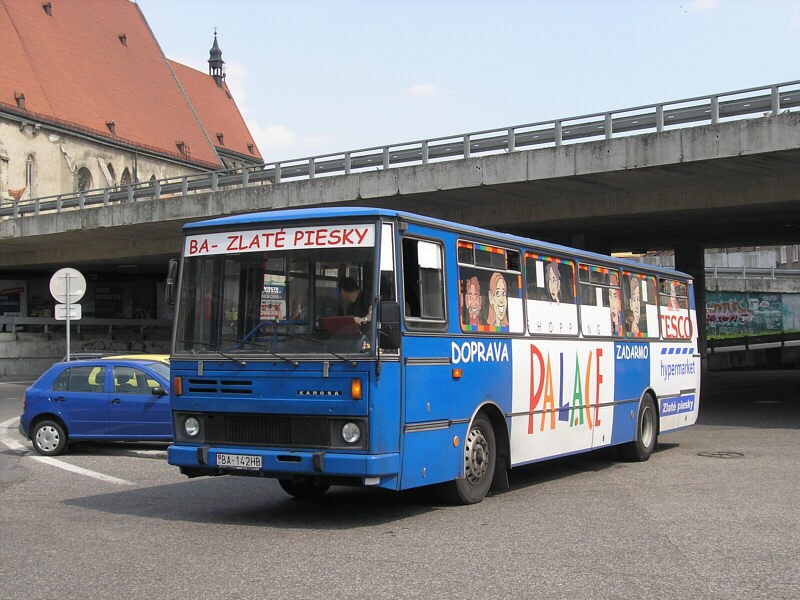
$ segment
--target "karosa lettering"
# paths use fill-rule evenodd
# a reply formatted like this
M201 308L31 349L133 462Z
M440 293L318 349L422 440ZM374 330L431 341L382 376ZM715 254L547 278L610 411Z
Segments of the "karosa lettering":
M550 354L547 354L546 365L544 356L536 345L530 344L530 410L528 426L528 434L534 434L534 413L543 399L539 431L544 431L549 416L549 429L556 429L556 413L559 421L567 421L570 428L586 424L589 429L600 426L601 422L599 415L601 386L603 382L603 377L600 371L603 352L601 348L590 351L587 358L585 380L581 376L581 367L577 352L575 356L575 371L572 401L564 402L564 353L559 353L559 370L558 407L556 408ZM591 395L592 381L594 385L594 415L591 409ZM592 380L592 368L595 364L594 382Z

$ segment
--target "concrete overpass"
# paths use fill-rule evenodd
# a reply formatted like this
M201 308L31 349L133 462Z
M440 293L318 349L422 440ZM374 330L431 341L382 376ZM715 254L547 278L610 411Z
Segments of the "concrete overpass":
M270 164L233 173L216 173L178 180L139 184L125 189L36 199L0 208L0 277L12 277L52 271L66 264L96 272L113 271L122 263L138 271L161 272L167 259L179 253L181 227L185 222L227 214L292 207L343 204L392 207L606 252L633 249L676 248L681 266L702 267L702 247L794 243L800 239L800 112L789 112L800 107L800 80L770 86L482 132Z
M11 217L0 221L0 270L8 274L55 269L65 264L103 270L121 262L161 266L180 249L180 228L185 222L219 215L290 207L344 204L392 207L607 252L616 250L796 243L800 238L800 113L788 113L683 129L418 165L275 183L266 181L190 193L76 208Z

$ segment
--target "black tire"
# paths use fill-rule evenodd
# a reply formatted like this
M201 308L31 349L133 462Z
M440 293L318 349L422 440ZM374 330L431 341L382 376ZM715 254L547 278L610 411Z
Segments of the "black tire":
M37 422L31 432L31 441L36 452L45 456L54 456L62 454L67 449L68 438L64 428L61 424L55 421L47 420Z
M657 446L658 432L658 416L656 404L648 393L640 402L636 427L636 439L632 442L620 446L619 455L622 459L633 462L645 462L649 458Z
M495 435L490 420L482 413L476 416L469 428L464 444L464 477L443 484L442 489L445 499L453 503L465 505L479 503L487 494L491 486L494 475L497 458Z
M319 498L325 494L331 486L328 484L319 484L308 481L301 481L290 479L278 479L279 483L282 489L288 494L299 499L314 499Z

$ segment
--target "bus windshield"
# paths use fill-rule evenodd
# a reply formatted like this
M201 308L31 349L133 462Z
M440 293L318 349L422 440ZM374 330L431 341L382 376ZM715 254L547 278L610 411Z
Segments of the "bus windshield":
M263 355L271 360L289 355L370 354L375 346L373 320L375 247L354 248L297 248L281 250L228 252L185 257L177 311L175 353L202 353Z

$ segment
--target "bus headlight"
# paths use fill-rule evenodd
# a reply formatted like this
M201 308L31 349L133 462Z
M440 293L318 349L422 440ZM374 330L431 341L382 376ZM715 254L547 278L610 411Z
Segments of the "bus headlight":
M200 433L200 423L198 419L190 416L184 420L184 430L187 436L194 438Z
M346 443L351 444L356 444L360 440L361 436L361 431L359 425L353 422L347 422L342 428L342 437Z

